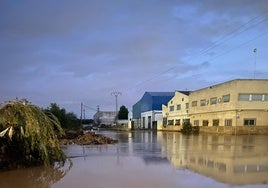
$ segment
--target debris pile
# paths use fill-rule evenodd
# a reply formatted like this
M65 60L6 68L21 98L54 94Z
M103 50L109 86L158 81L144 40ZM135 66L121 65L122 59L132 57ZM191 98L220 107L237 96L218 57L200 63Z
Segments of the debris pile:
M63 139L61 140L61 144L66 145L72 144L85 145L92 145L109 144L113 144L117 143L117 140L112 139L101 135L95 134L95 132L87 132L87 133L80 135L75 138L71 139Z

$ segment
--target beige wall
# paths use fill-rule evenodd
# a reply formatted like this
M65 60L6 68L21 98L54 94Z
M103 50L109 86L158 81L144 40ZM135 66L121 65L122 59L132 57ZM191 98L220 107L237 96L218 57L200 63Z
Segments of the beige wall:
M256 126L268 126L268 100L258 101L242 101L238 100L239 94L268 94L268 80L234 80L228 82L209 87L192 92L189 97L189 102L190 104L189 111L191 122L193 125L195 120L199 120L199 126L202 126L202 120L208 120L209 122L208 126L213 126L213 120L219 120L219 126L225 126L225 120L228 119L232 121L232 126L244 126L244 119L256 119ZM223 102L223 95L230 95L230 102ZM217 97L217 104L210 104L210 99ZM200 101L204 99L206 100L206 106L200 106ZM192 101L197 101L197 106L192 106Z
M183 122L185 119L189 119L188 110L186 107L187 102L189 105L189 96L186 95L178 91L175 91L175 94L173 98L169 101L167 105L162 105L162 112L163 118L167 118L167 122L168 126L177 126L181 126ZM178 125L178 121L177 123L176 120L180 120L180 125ZM173 120L173 124L169 123L172 119ZM180 105L180 109L177 109L177 106ZM172 106L174 110L171 110Z

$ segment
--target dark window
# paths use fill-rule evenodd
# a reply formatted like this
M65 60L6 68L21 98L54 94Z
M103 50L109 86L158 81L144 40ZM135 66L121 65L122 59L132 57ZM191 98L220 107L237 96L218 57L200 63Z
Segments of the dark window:
M175 121L175 125L181 125L181 120L180 119L176 119Z
M256 125L256 119L244 119L244 125L247 126L252 126Z
M198 106L197 105L197 101L192 101L192 107Z
M174 125L174 120L168 120L168 125Z
M177 106L177 110L181 110L181 104L178 104Z
M170 111L174 111L174 106L170 106L169 109Z
M213 126L219 126L219 119L213 119Z
M163 124L164 126L167 125L167 118L163 118Z
M202 126L208 126L209 122L208 120L203 120L202 124L204 125Z

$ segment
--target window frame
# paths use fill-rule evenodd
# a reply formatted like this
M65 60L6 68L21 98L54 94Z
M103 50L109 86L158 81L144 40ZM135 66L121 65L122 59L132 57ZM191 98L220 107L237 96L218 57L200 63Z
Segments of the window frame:
M230 102L230 94L226 94L228 95L223 95L222 98L222 102L225 103ZM226 99L227 99L227 100L226 101Z
M192 101L192 102L191 106L194 107L198 106L197 105L197 101Z
M181 104L177 104L176 109L177 110L181 110Z
M225 119L224 123L225 121L224 126L232 126L232 119Z
M213 119L212 122L212 126L219 126L220 122L220 120L218 119Z
M244 121L243 125L246 126L256 126L256 118L244 118L244 119L243 123ZM247 121L250 123L246 124L246 122ZM251 124L251 122L252 121L255 123Z
M207 104L207 100L205 99L201 99L200 102L200 106L206 106Z
M209 125L209 121L207 120L202 120L202 126L208 126Z
M210 105L216 105L217 103L217 97L214 97L210 98Z

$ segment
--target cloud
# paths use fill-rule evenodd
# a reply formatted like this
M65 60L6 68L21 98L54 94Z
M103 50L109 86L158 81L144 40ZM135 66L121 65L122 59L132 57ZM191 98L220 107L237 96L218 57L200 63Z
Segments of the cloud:
M267 77L266 66L264 62L267 56L264 52L268 50L265 45L267 42L261 34L267 30L267 1L261 1L257 3L250 1L170 1L143 1L139 0L135 1L113 0L108 2L96 1L48 1L40 2L36 1L6 1L1 3L0 10L0 101L17 96L31 99L42 105L57 102L64 105L72 111L79 111L79 102L84 101L93 106L99 105L106 109L113 109L113 99L109 94L114 90L120 90L124 94L120 97L121 103L130 107L140 98L144 91L167 91L196 88L215 82L225 81L230 78L245 77L252 71L242 69L237 65L249 60L252 56L248 51L258 46L258 63L262 70L260 77Z

